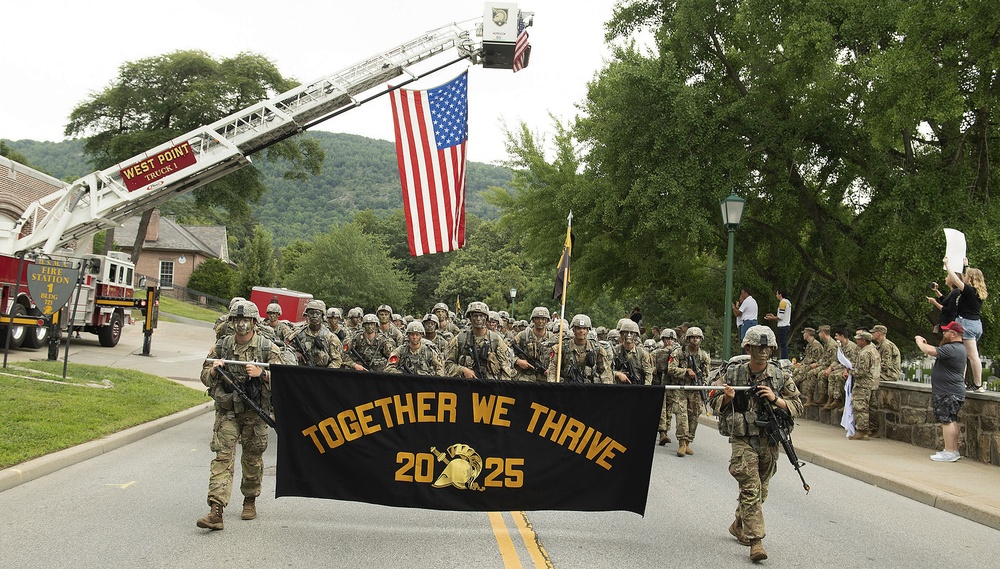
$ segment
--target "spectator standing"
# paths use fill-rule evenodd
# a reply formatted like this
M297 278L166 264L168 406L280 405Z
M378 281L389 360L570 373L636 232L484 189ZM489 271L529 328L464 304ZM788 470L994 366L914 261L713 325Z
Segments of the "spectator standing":
M941 326L943 337L941 344L937 347L932 346L921 336L915 336L916 345L925 355L936 358L931 371L932 397L932 409L935 416L942 426L942 434L945 449L931 456L931 460L939 462L955 462L961 458L958 448L959 428L957 416L965 400L964 384L965 368L967 355L963 339L964 327L957 321Z
M756 300L752 297L748 288L745 287L740 290L739 304L734 302L732 307L734 315L737 317L737 325L739 329L741 343L749 327L758 325L758 306Z
M784 288L776 291L776 297L779 301L777 314L767 313L764 318L771 321L776 321L777 334L777 338L780 349L781 359L788 359L788 341L790 336L791 322L791 302L786 298L787 294Z
M931 288L935 295L926 297L929 303L936 307L940 311L939 318L939 323L934 328L935 333L940 332L940 326L955 320L958 314L958 299L960 292L957 288L951 288L947 295L942 295L939 286L936 282L931 284Z
M982 338L983 330L980 313L983 301L987 298L988 294L983 274L980 269L968 267L967 260L962 260L966 268L964 276L950 270L945 283L960 291L958 301L958 314L955 321L959 323L963 330L963 343L965 347L969 364L972 368L973 388L978 392L985 392L982 377L983 369L977 346L978 339ZM944 258L944 264L948 266L948 259Z

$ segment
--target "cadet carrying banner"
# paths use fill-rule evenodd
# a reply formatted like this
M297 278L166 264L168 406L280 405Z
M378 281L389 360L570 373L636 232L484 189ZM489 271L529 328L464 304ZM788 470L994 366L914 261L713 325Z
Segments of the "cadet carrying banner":
M531 510L626 511L644 514L663 391L660 387L463 380L423 376L407 376L318 368L272 365L272 397L278 428L276 496L303 496L442 510L479 511Z

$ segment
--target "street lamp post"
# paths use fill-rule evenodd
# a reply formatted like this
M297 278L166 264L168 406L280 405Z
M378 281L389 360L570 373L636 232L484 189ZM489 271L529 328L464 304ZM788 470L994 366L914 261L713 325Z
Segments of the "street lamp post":
M728 232L728 241L726 275L725 304L723 312L724 318L723 361L728 361L731 355L732 316L730 315L733 298L733 264L735 231L740 225L745 203L744 199L736 195L735 191L728 196L720 200L721 211L724 225Z
M511 306L510 316L513 321L514 319L514 305L517 292L517 289L512 287L510 290Z

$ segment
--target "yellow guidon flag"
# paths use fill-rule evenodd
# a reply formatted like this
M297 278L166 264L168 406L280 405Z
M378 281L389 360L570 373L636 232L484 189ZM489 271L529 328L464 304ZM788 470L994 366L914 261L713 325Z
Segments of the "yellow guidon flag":
M564 295L566 287L570 280L570 262L574 237L571 230L572 212L569 212L566 238L563 250L559 261L555 283L553 291L553 299L561 299Z

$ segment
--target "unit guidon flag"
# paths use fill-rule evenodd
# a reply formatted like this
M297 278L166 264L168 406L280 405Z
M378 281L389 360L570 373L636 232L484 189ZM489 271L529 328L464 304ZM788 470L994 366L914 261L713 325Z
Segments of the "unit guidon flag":
M657 425L663 396L662 388L650 386L589 385L475 381L277 365L271 366L274 408L278 426L277 496L303 496L442 510L477 511L544 510L608 511L621 510L644 514Z

